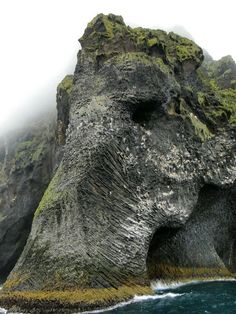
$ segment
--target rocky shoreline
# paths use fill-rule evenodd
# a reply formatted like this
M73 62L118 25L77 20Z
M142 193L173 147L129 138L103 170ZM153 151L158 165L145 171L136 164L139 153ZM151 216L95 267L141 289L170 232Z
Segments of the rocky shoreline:
M29 292L25 291L21 292L5 293L0 294L0 306L6 308L11 312L18 312L34 314L59 313L63 314L81 312L107 308L120 302L123 302L133 298L134 295L150 295L154 293L150 287L146 286L129 286L125 287L121 287L117 289L112 288L104 289L91 289L72 291L41 291Z

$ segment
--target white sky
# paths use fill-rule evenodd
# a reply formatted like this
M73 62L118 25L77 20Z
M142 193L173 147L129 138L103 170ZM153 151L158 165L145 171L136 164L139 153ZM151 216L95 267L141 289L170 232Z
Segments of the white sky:
M80 46L77 40L81 37L88 22L98 13L112 13L122 15L126 23L131 26L138 26L167 29L176 25L182 25L194 37L196 42L203 47L216 59L228 54L232 55L236 61L235 31L236 27L236 0L193 0L147 0L143 1L131 0L0 0L0 75L1 79L0 116L0 129L10 122L14 123L29 113L46 106L55 105L56 86L65 75L73 72L76 62L76 55Z

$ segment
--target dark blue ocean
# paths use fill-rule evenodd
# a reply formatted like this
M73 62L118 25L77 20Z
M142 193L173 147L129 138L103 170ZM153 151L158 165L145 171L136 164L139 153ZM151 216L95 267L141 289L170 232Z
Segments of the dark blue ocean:
M110 310L105 310L105 314L181 314L201 314L205 313L224 314L236 314L236 281L220 281L214 282L196 283L177 287L173 289L167 289L160 291L154 296L148 296L138 297L134 299L128 304L119 306ZM101 311L97 311L96 313L101 313Z
M149 296L136 297L132 300L126 303L116 305L115 307L101 311L86 312L89 313L124 314L200 314L206 313L217 314L236 314L236 281L219 281L217 282L202 282L184 285L170 289L159 290L155 295ZM7 313L6 311L0 309L0 314Z

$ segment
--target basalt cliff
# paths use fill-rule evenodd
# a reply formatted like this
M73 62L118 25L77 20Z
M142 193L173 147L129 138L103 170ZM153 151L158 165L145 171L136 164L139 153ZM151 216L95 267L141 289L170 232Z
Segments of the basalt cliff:
M79 52L74 75L68 76L60 83L57 94L58 112L57 126L55 127L56 147L51 151L52 145L46 145L47 150L34 151L31 160L36 167L24 168L25 177L21 172L17 181L26 179L25 183L13 192L6 185L0 195L10 195L10 199L5 197L0 214L0 224L4 213L10 216L8 208L11 203L11 215L23 215L25 206L30 214L27 234L28 238L24 249L7 279L0 297L0 304L10 307L16 305L24 311L32 313L70 313L80 310L97 308L130 298L135 294L151 293L150 283L159 280L167 282L215 278L233 278L236 271L236 91L236 65L229 55L216 62L210 58L204 60L203 51L193 41L165 31L128 27L120 16L100 14L89 23L80 41L82 48ZM31 179L36 171L47 171L53 154L56 160L50 167L44 182ZM27 140L18 153L21 162L28 161L30 144ZM3 244L11 255L14 249L7 244L13 239L11 234L6 242L0 238L0 259L4 259ZM39 143L49 142L43 133L44 127L38 134ZM10 225L8 232L12 233L14 226ZM16 260L15 256L11 259L12 267ZM30 229L33 212L34 216L29 236ZM1 179L6 180L1 173Z

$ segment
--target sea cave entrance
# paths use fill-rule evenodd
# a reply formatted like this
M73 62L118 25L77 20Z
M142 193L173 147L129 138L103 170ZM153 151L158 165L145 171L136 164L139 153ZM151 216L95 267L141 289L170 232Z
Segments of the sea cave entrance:
M164 226L157 229L152 236L149 246L146 261L146 268L150 281L157 280L172 281L190 279L234 277L236 272L236 214L235 189L228 188L224 189L213 185L207 184L202 187L199 193L197 204L186 222L178 228L169 226Z
M170 255L169 249L171 244L175 241L175 237L179 230L179 228L162 227L157 229L152 238L150 243L146 262L147 266L147 270L148 276L151 281L158 279L165 278L167 274L167 265L170 264L174 257Z

